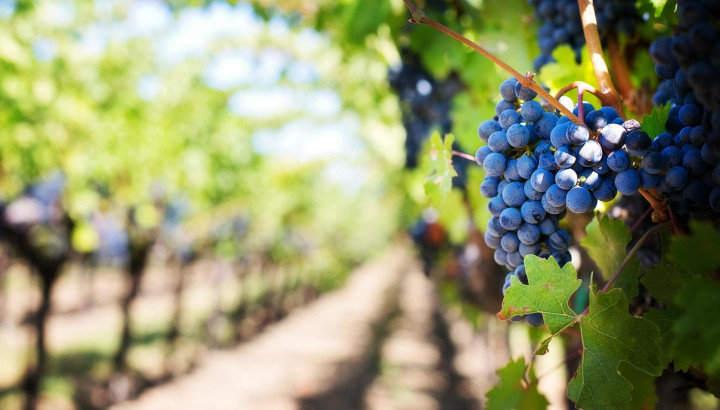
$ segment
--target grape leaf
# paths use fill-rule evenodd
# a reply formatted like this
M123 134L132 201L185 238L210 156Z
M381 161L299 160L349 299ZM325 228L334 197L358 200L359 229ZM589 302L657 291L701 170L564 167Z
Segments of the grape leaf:
M690 222L691 235L676 237L671 241L668 258L676 265L688 267L693 273L707 273L712 271L720 266L720 234L710 225L695 221Z
M452 145L455 137L451 134L446 135L445 140L442 139L439 133L436 132L431 136L429 158L430 156L429 171L429 175L425 183L425 192L430 197L433 204L440 205L444 202L452 188L452 178L458 175L452 164Z
M605 293L598 293L593 289L590 294L588 315L581 319L580 324L583 347L583 353L581 363L575 375L568 385L568 396L581 408L628 408L631 398L632 383L618 372L619 362L627 362L639 370L649 375L659 375L663 367L659 359L661 352L655 341L659 336L660 331L654 323L642 318L635 318L628 313L629 305L625 294L619 289L612 289Z
M710 319L712 315L720 310L720 282L698 275L695 280L685 284L675 298L675 303L683 308L684 312L677 319L674 326L674 331L676 335L674 354L681 362L683 367L690 364L703 368L706 372L711 373L720 369L720 322Z
M503 368L498 370L499 383L486 393L487 401L486 409L491 410L496 409L500 410L511 409L546 409L549 404L548 399L537 390L537 379L532 368L526 366L524 357L521 357L516 360L511 361ZM524 379L527 371L529 380Z
M666 309L662 310L653 308L642 317L658 325L660 332L660 336L657 342L661 349L663 363L666 367L675 356L674 351L675 335L673 328L682 310L673 303L678 292L693 274L686 268L664 263L655 266L647 271L641 282L654 298L666 304ZM675 368L687 368L690 364L680 360L675 360Z
M652 138L665 131L665 124L669 116L670 106L670 102L665 105L660 107L655 107L649 115L644 115L641 122L641 129L650 135L651 139Z
M581 240L581 245L588 250L589 254L600 270L606 280L617 270L626 256L626 249L632 237L629 230L621 220L612 219L606 215L601 218L597 216L586 226L587 236ZM629 300L638 294L637 282L641 269L639 262L634 255L623 270L615 286L623 289Z
M517 315L539 312L543 314L544 321L553 336L557 333L576 322L577 316L568 304L570 297L580 288L581 283L572 264L568 263L561 269L554 258L543 259L533 255L527 255L524 260L528 279L528 285L523 285L517 277L513 276L511 285L506 291L501 310L498 314L499 318L505 320Z
M655 387L655 377L638 370L625 362L621 362L619 368L620 374L632 383L633 388L630 394L632 398L628 408L641 410L646 409L654 409L658 399Z

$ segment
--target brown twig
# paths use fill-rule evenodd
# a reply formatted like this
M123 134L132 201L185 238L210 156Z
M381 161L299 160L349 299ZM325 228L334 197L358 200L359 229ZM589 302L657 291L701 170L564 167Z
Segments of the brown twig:
M555 98L559 99L569 91L577 88L578 90L582 88L583 90L592 94L602 102L605 97L594 87L591 85L582 81L575 81L560 89L555 95Z
M643 235L628 253L613 275L602 289L601 292L607 292L618 278L624 269L630 261L632 257L642 246L649 238L667 228L671 226L671 222L664 222L664 223L657 225L646 232Z
M667 212L667 199L660 199L654 191L655 190L648 190L641 188L637 190L650 204L654 210L652 217L653 222L657 223L666 221L670 218Z
M583 25L583 31L600 92L605 98L600 101L607 101L611 107L615 109L620 117L624 119L626 118L622 105L620 96L614 87L604 56L597 27L597 21L592 0L578 0L578 5L580 12Z
M428 25L445 34L461 42L487 58L507 72L519 81L523 86L531 89L538 93L539 96L549 102L549 103L572 121L579 124L584 124L581 120L565 107L537 83L533 80L534 74L529 74L523 75L519 72L503 61L479 45L473 42L460 34L445 26L426 16L424 12L416 7L411 0L403 0L410 11L412 16L409 21L412 23Z

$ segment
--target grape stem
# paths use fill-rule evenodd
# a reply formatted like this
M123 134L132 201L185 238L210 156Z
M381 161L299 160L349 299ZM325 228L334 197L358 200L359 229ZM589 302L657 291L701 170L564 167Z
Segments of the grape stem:
M601 101L613 107L621 118L627 119L623 109L620 96L614 86L606 63L604 59L604 55L597 26L597 22L594 8L592 0L578 0L578 4L582 21L585 40L587 45L600 93L604 96Z
M652 221L657 223L667 221L669 217L667 210L667 199L660 199L654 191L655 190L646 190L642 188L639 188L638 191L647 201L651 205L654 210L652 214Z
M460 34L430 18L421 10L415 6L411 0L403 0L412 15L409 22L417 24L426 24L464 44L489 59L519 81L524 87L529 88L537 92L539 96L547 101L560 112L574 122L578 124L583 124L583 122L548 92L533 80L534 74L527 73L523 75L499 58L484 48L468 39Z
M582 81L575 81L567 85L562 88L555 94L555 98L559 99L569 91L573 89L578 89L579 93L581 89L592 94L602 102L605 97L593 86Z
M453 150L452 153L455 157L456 156L475 162L476 160L474 156L461 152Z
M601 292L606 292L611 289L612 286L618 278L633 256L644 244L649 238L671 226L671 222L664 222L648 230L637 242L626 256L615 272L602 289Z

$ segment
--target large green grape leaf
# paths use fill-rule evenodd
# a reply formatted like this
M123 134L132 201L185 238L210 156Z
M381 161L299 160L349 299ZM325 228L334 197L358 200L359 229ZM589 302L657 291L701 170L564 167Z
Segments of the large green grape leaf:
M581 244L587 251L600 270L606 280L617 270L626 256L626 249L632 237L629 230L621 220L612 219L606 215L601 218L596 216L586 227L587 236L581 240ZM623 271L615 285L624 291L629 299L638 294L637 281L642 268L634 255Z
M674 357L675 334L673 328L682 311L679 307L674 304L674 300L678 292L692 275L687 268L664 263L659 264L648 270L640 281L654 298L665 303L665 310L653 308L643 316L657 325L661 332L657 342L661 349L663 364L667 365ZM676 359L675 368L687 368L690 364Z
M452 188L452 180L457 174L452 164L452 145L455 137L451 134L447 134L444 141L437 131L431 136L428 166L429 166L428 176L425 183L425 192L430 198L433 204L440 205L445 201Z
M517 277L513 276L511 285L506 291L501 312L497 314L500 319L508 319L514 316L540 312L542 313L545 323L553 336L577 321L577 315L570 307L568 303L570 298L581 285L581 280L577 279L577 274L571 263L567 263L562 269L553 258L543 259L533 255L527 255L524 260L528 279L528 285L522 284Z
M691 235L673 238L669 250L668 259L676 265L688 267L693 273L707 273L712 271L720 266L720 234L711 225L702 223L697 221L690 221Z
M487 401L486 410L526 409L546 409L549 404L548 399L537 390L537 379L532 368L526 366L524 357L521 357L516 360L508 362L506 366L498 370L499 383L486 393ZM527 372L528 378L525 377Z
M676 304L682 307L684 311L674 324L674 331L676 335L674 353L676 357L684 366L690 364L703 368L706 372L711 373L720 369L720 322L712 319L712 315L720 311L720 282L700 276L683 286L675 299Z
M629 409L638 410L654 409L658 399L655 387L655 376L646 374L625 362L621 362L619 368L620 374L631 382L633 387L631 394L632 399L629 404Z
M632 383L620 374L618 368L621 362L627 362L639 370L649 375L659 375L663 367L660 359L661 351L655 340L659 337L660 331L656 324L642 318L635 318L628 313L629 307L625 294L619 289L613 289L605 293L591 291L589 301L589 313L580 322L583 350L581 364L568 386L568 396L581 408L598 408L627 409L631 400Z

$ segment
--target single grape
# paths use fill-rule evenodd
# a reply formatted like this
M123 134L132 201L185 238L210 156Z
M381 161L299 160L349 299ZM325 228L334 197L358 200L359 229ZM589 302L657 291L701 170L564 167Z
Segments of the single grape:
M585 120L586 124L589 129L597 132L608 124L608 120L605 112L601 110L596 110L587 114Z
M571 261L571 258L569 254L565 252L556 252L551 255L553 257L560 267L564 267L563 266Z
M510 147L510 145L507 138L507 134L505 130L502 130L492 133L488 139L488 145L493 152L499 153L503 153L507 151Z
M546 216L546 212L542 206L541 202L537 200L529 200L522 204L521 209L521 215L524 221L531 224L537 224L541 222Z
M499 217L499 221L500 225L504 230L513 231L518 229L522 222L521 212L514 208L507 208L502 211Z
M525 267L524 264L519 266L514 270L513 275L517 277L520 281L522 283L526 285L528 284L528 280Z
M565 250L569 248L570 240L570 236L566 231L562 229L558 229L548 237L548 245L557 251L561 251Z
M515 101L517 98L514 89L515 85L518 81L513 76L501 83L499 90L502 98L507 101Z
M524 192L524 184L519 182L510 182L502 191L502 197L505 202L508 206L515 207L520 207L527 199L527 198Z
M592 169L600 175L604 175L608 173L610 169L607 164L607 157L603 155L600 161L593 166Z
M565 190L569 190L573 188L576 184L578 180L578 177L576 173L573 169L562 169L556 173L555 178L555 183L561 188Z
M506 139L510 146L517 148L522 148L528 145L530 138L530 134L528 128L523 125L518 123L519 124L514 124L509 127L506 134Z
M574 187L567 192L566 199L566 204L569 211L576 213L583 213L587 212L592 211L593 199L591 193L586 189L582 187Z
M618 191L624 195L631 195L637 192L637 191L640 186L640 178L636 170L630 169L626 169L616 175L615 181L615 185Z
M518 234L514 232L507 232L501 239L501 245L502 249L508 252L513 252L517 251L520 243Z
M589 130L586 126L573 123L566 129L566 138L571 145L578 145L582 144L589 139Z
M620 125L611 123L602 129L600 133L600 144L605 148L609 150L614 150L619 148L624 145L627 134L624 128Z
M487 176L481 184L480 189L481 194L486 198L490 198L494 197L498 195L498 187L499 183L497 179L491 176Z
M636 130L628 133L625 143L628 151L631 155L638 156L643 156L647 154L650 150L652 146L652 142L649 136L646 132L640 130Z
M588 140L578 149L576 154L578 162L585 167L592 167L602 160L603 156L602 148L598 142L594 140Z
M489 232L485 232L484 236L484 240L487 246L492 249L498 249L501 245L501 238L493 235Z
M541 233L537 225L525 223L521 225L517 232L517 236L519 239L519 241L525 244L530 245L537 242L540 238Z
M508 266L515 268L523 264L523 258L518 251L508 253L507 258L508 262Z
M530 179L533 189L539 192L546 192L549 187L554 184L554 177L552 173L544 169L537 169L532 175Z
M628 168L630 164L630 158L626 151L619 149L609 153L607 157L607 164L610 169L615 172L621 172Z
M548 188L547 192L545 193L545 197L547 197L547 202L551 205L555 207L561 207L565 204L567 191L562 189L558 185L554 184Z
M496 196L489 199L488 205L488 209L493 216L499 216L502 211L507 208L507 206L501 196Z
M540 103L534 100L530 100L525 102L521 107L520 114L526 121L531 122L539 121L544 115L545 111Z
M608 123L618 118L618 115L615 109L611 107L607 106L599 109L599 111L602 111L605 115L606 119Z
M488 175L498 177L502 175L506 167L506 157L500 153L494 152L487 155L483 162L483 167Z
M520 116L514 109L509 109L502 112L499 116L498 121L501 127L506 130L512 125L520 122Z
M533 156L525 155L520 157L517 161L517 169L519 176L526 180L530 178L532 174L537 168L538 162Z
M679 191L683 189L687 186L689 179L689 175L686 169L680 166L674 166L668 170L665 176L665 181L669 187L675 191Z

